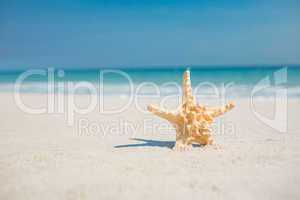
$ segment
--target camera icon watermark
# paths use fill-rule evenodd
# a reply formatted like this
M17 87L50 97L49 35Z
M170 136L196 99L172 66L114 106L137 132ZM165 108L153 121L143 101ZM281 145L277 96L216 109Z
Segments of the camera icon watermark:
M278 131L283 133L287 132L288 126L288 89L286 85L287 83L287 67L278 70L273 73L273 76L267 76L262 79L256 84L251 92L250 99L250 106L251 110L255 116L259 120L270 127ZM274 105L273 118L267 117L262 113L256 110L254 105L255 105L256 94L265 90L270 90L273 94Z

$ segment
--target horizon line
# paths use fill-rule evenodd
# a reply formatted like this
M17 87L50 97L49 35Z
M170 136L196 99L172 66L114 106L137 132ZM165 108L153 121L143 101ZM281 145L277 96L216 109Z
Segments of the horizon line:
M90 67L76 66L72 67L68 66L62 67L50 67L52 66L46 67L41 66L27 67L10 67L4 68L0 67L0 71L2 72L9 71L22 71L32 69L46 69L50 68L66 70L86 70L107 69L152 69L150 68L157 69L169 69L173 68L175 69L196 68L203 69L212 68L210 69L217 68L270 68L291 67L300 67L300 64L191 64L189 65L129 65L125 65L119 66L115 65L101 66L88 66Z

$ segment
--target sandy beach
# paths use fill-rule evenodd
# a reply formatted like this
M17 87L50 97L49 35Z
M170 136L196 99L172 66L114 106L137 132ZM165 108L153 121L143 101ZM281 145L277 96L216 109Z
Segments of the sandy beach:
M300 0L276 1L148 0L144 1L132 0L63 1L43 0L0 0L0 200L215 200L300 200L300 7Z
M236 99L236 108L216 121L221 125L216 127L215 142L221 146L217 149L212 147L195 147L190 151L180 152L171 150L175 140L175 133L166 122L150 114L145 114L139 111L132 105L122 113L109 115L100 113L98 109L86 114L75 114L73 126L68 125L66 115L61 113L50 113L34 115L25 113L18 108L11 93L0 93L0 100L1 113L0 120L0 199L152 199L275 199L300 199L300 193L298 188L300 184L300 126L299 122L300 100L296 98L288 99L288 129L286 133L281 133L265 124L255 116L247 98ZM46 97L42 94L22 94L23 99L37 107L46 105ZM259 112L266 115L272 116L274 105L272 100L264 99L256 107ZM121 102L118 96L107 97L107 107L112 106ZM84 103L88 99L86 95L79 95L76 99L77 103ZM147 105L148 101L144 100L142 105Z

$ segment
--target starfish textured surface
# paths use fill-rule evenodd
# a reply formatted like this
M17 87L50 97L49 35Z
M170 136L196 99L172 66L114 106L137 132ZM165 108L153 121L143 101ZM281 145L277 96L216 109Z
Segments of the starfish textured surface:
M186 70L183 77L183 91L182 102L179 113L169 112L152 105L148 105L148 110L154 114L162 118L167 120L175 127L176 131L176 141L174 149L179 150L183 150L190 149L193 143L204 145L208 145L213 144L213 142L211 126L215 118L225 113L230 110L234 107L234 103L232 102L222 107L214 108L204 106L196 103L196 99L193 95L192 91L190 75L190 71Z

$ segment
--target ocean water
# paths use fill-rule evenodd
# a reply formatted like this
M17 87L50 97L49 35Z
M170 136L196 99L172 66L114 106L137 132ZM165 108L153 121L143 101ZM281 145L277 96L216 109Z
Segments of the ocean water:
M157 68L137 68L115 69L38 69L22 71L18 71L4 70L0 71L0 92L40 93L54 92L55 93L70 93L87 94L89 93L107 95L119 95L124 96L132 94L137 95L172 95L181 93L181 89L182 75L187 68L163 67ZM300 97L300 66L286 67L268 67L264 66L258 67L199 67L195 66L190 68L193 88L196 94L207 95L221 94L231 97L246 97L252 95L262 96L283 95L284 93L278 91L286 91L289 97ZM16 85L20 86L18 89Z

